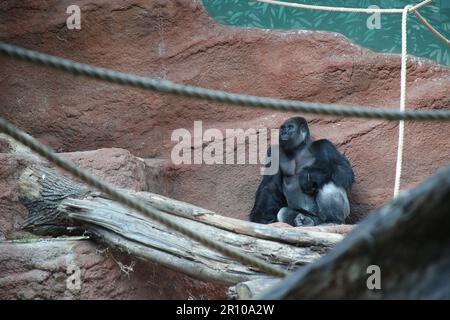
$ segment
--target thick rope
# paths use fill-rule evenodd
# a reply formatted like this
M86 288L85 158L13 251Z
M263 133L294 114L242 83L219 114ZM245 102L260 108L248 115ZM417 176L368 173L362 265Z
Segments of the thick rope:
M450 120L450 110L428 111L409 111L403 112L393 109L354 107L278 99L230 93L218 90L212 90L199 87L175 84L169 81L154 79L110 70L76 62L58 57L40 53L0 42L0 54L31 62L71 73L117 84L181 96L250 107L256 107L281 111L292 111L304 113L319 114L330 116L338 116L377 119L385 119L393 121L404 120Z
M256 0L259 2L282 6L312 10L324 11L335 12L362 13L403 13L404 9L400 8L387 9L379 8L357 8L341 7L323 6L294 3L272 0ZM426 5L432 2L434 0L425 0L414 6L409 6L408 12L413 12Z
M272 275L282 277L286 276L288 272L278 268L260 259L247 254L242 251L205 237L197 232L186 227L180 223L175 221L170 217L165 215L160 211L146 204L123 193L104 181L55 154L51 149L41 144L37 140L20 130L4 119L0 116L0 131L10 136L30 149L57 166L65 170L74 176L80 179L87 184L110 196L112 200L116 201L123 205L144 215L184 235L201 243L207 247L215 250L224 255L235 259L243 264L255 267L261 271Z
M406 94L406 83L407 69L406 71L407 63L407 23L408 11L411 6L407 5L403 10L401 26L401 70L400 93L400 111L405 112ZM394 196L395 197L399 194L400 188L402 169L403 156L404 142L404 120L399 120L399 131L397 151L396 171L395 175Z
M400 111L405 113L406 91L406 81L407 43L407 17L409 12L413 12L419 20L430 32L447 45L450 45L450 41L429 24L417 10L422 7L432 2L432 0L423 1L414 6L408 5L401 9L355 8L320 6L285 2L272 0L256 0L259 2L267 3L275 5L314 10L338 12L369 13L402 13L401 36L402 36L401 51L401 72L400 95ZM403 158L404 142L404 129L405 125L404 120L399 120L399 130L396 165L394 191L394 198L398 195L400 191Z
M448 39L432 26L431 26L419 12L415 11L413 12L415 15L424 26L434 35L445 44L448 46L450 46L450 40Z
M335 12L358 13L403 13L403 9L399 9L367 8L359 8L339 7L323 6L303 4L272 0L256 0L259 2L275 5L302 9ZM434 0L426 0L421 2L416 5L409 7L408 12L413 12L419 20L429 31L446 45L450 46L450 40L448 39L432 26L431 26L417 10L428 4Z

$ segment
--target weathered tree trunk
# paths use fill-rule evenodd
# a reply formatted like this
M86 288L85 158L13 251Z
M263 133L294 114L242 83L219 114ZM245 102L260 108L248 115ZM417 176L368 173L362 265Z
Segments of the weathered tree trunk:
M86 233L95 239L103 242L110 246L125 250L141 258L152 261L201 279L230 284L268 277L251 268L240 264L160 225L147 218L120 205L101 194L90 190L41 165L24 170L20 180L21 199L29 211L29 215L23 227L37 234L55 236L65 234L76 235ZM318 259L325 251L343 238L341 234L297 228L277 228L220 216L210 211L182 202L146 192L133 193L124 189L129 194L147 202L164 214L172 213L174 219L210 238L241 249L247 253L261 258L290 270Z
M230 287L227 294L230 299L237 300L247 300L254 299L258 296L262 294L281 282L281 279L277 278L260 278L262 279L257 279L239 283L234 286Z
M267 299L421 299L450 299L450 166L440 170L432 177L414 189L403 194L372 214L357 226L351 234L320 260L301 269L278 283L275 287L259 297ZM378 274L380 289L376 289ZM375 268L379 267L379 274Z

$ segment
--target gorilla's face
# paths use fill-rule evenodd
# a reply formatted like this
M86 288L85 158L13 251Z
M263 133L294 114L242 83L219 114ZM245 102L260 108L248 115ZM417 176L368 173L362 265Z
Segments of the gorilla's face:
M306 143L309 138L309 131L307 123L305 119L300 117L297 117L286 120L288 121L284 122L280 128L279 143L282 148L287 151L293 150L297 148L301 145Z

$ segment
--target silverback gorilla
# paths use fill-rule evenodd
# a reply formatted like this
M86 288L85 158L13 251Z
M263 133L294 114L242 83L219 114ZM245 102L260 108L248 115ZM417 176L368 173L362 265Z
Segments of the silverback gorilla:
M347 194L350 190L354 180L354 174L349 161L344 155L340 153L330 141L325 139L314 141L310 138L310 133L306 120L301 117L293 117L284 122L280 128L279 144L269 148L267 152L272 159L278 155L279 169L275 175L265 175L257 191L254 206L250 214L250 221L267 224L278 221L287 223L294 226L315 225L326 223L344 223L350 211Z

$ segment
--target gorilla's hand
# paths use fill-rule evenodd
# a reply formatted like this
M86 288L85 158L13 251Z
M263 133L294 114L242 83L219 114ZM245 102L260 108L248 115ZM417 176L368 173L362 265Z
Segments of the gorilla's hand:
M298 176L299 180L299 184L301 188L302 192L311 196L315 196L319 189L330 179L328 173L321 169L316 168L312 167L306 167L301 170Z
M310 217L307 216L300 213L299 213L295 219L294 218L294 223L296 227L301 226L314 226L315 224L314 220Z
M299 182L300 187L303 193L308 194L306 195L314 196L317 191L317 183L314 182L311 178L311 171L309 167L308 167L301 170L298 176Z
M300 213L299 211L292 209L288 207L284 207L278 212L277 217L279 222L287 223L288 224L296 227L301 226L312 226L316 225L316 223L312 217L305 214Z

